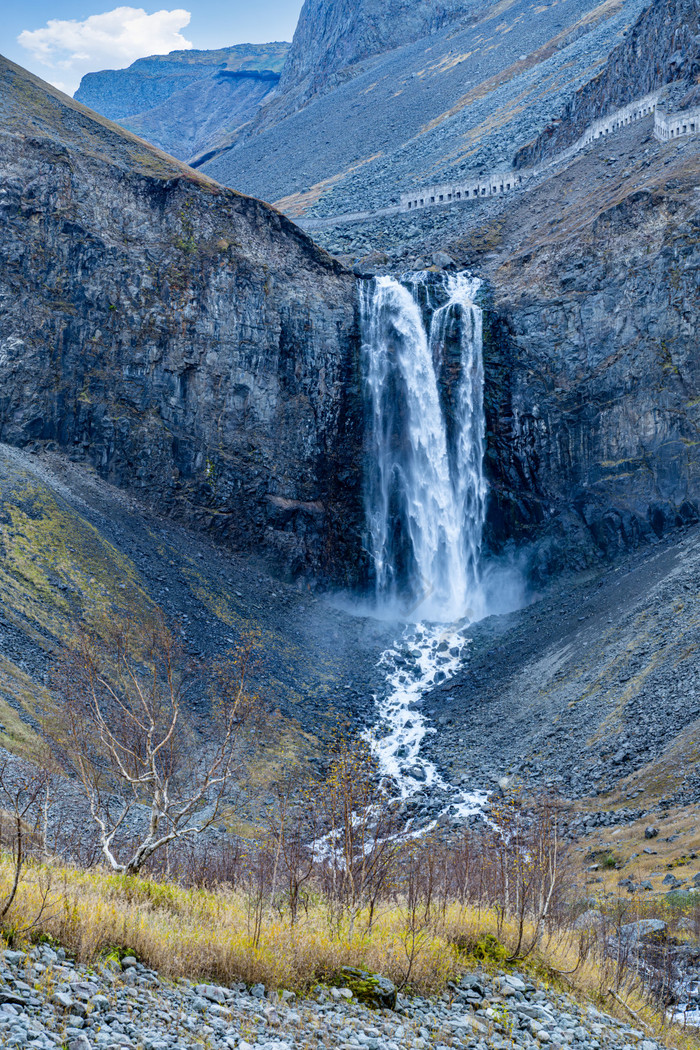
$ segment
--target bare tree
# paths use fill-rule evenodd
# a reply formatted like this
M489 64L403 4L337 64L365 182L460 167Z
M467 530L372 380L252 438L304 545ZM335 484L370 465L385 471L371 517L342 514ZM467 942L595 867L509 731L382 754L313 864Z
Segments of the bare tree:
M271 906L275 906L278 882L285 882L284 903L288 906L291 925L296 924L300 903L303 907L309 898L304 889L315 873L315 844L320 832L318 797L320 785L316 778L305 778L299 767L293 767L281 775L275 787L275 804L267 813L268 835L273 847L274 857L271 890Z
M47 769L29 764L21 759L8 757L0 764L0 850L8 851L12 862L12 880L10 888L4 900L0 900L0 920L6 916L16 897L23 871L30 856L44 852L46 843L42 838L42 828L44 821L44 809L48 802L52 774Z
M255 647L248 641L227 658L206 665L189 663L161 613L144 622L122 621L78 629L59 675L61 707L46 728L68 766L76 773L97 828L103 857L114 871L136 874L152 855L170 843L201 833L215 822L235 774L239 773L241 728L260 709L258 700L247 689ZM194 701L207 703L206 721L197 725L191 713ZM141 831L142 807L147 807L147 827Z

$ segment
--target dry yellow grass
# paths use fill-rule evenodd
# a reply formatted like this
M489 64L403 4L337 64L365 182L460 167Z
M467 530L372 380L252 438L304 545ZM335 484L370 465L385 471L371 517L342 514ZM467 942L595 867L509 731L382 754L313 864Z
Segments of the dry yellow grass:
M644 880L652 882L653 890L647 895L651 901L669 891L662 880L669 872L690 885L693 876L700 871L700 834L697 807L675 807L654 822L659 836L650 840L644 839L644 829L650 822L648 817L619 827L596 830L581 840L587 851L582 856L582 869L590 865L592 860L599 861L607 853L617 861L617 868L607 867L601 862L596 872L581 872L585 878L587 894L605 899L619 893L618 883L621 878L631 878L636 884Z
M357 916L352 932L347 921L331 923L326 902L319 896L312 900L296 925L265 903L257 935L253 900L226 887L214 890L186 889L174 883L114 875L100 869L83 870L53 862L32 864L25 873L17 899L5 919L5 933L17 943L39 910L45 887L50 883L49 904L30 936L51 937L84 964L116 950L126 949L167 977L205 978L224 983L261 981L271 988L289 988L302 992L342 965L354 965L385 973L401 985L408 967L407 913L400 904L381 909L369 930L365 913ZM419 930L409 986L424 992L440 992L448 981L479 963L489 968L504 968L503 956L514 948L517 932L514 919L499 924L495 912L451 905ZM592 1002L629 1021L624 1009L607 996L608 977L592 956L581 961L578 935L566 930L550 932L527 958L518 962L518 970L526 969L542 982L561 988L584 1002ZM657 1038L683 1050L698 1050L700 1039L695 1033L667 1026L630 984L619 989L622 997ZM9 858L0 859L0 893L6 892L12 879ZM506 952L490 954L487 934L496 937ZM533 934L530 926L526 931L525 944Z
M299 218L304 216L310 208L318 202L327 190L352 173L382 156L380 151L353 164L345 170L326 178L305 191L301 191L282 198L274 202L274 207L282 212L290 218Z

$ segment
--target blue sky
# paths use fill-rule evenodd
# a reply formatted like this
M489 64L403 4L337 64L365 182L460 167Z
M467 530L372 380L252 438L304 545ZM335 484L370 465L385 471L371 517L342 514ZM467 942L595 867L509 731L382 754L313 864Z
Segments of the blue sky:
M203 49L224 47L237 43L291 40L303 0L200 0L144 4L139 0L113 1L77 0L27 0L23 3L6 0L0 25L0 52L72 95L83 73L100 69L125 67L138 57L192 46Z

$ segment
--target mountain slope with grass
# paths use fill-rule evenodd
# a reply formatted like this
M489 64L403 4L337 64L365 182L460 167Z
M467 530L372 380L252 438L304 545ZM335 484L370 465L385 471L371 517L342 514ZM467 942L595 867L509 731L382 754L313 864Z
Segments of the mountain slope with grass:
M266 575L251 557L241 558L165 517L101 479L94 469L66 460L58 451L29 454L0 444L0 723L0 746L30 759L38 753L43 709L58 700L56 670L79 624L98 623L101 616L144 621L159 608L181 637L185 659L211 659L254 639L257 668L249 686L280 719L255 759L261 790L286 766L321 763L339 716L349 718L366 705L374 661L387 629L331 609L317 599Z

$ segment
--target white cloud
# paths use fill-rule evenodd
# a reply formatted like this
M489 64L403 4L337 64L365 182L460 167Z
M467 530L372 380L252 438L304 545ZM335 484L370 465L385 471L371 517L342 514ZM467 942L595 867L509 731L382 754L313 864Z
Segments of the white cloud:
M183 9L161 10L149 15L144 9L123 6L102 14L91 15L83 21L50 19L42 29L21 31L17 41L45 68L62 71L60 85L63 90L75 90L82 75L87 72L108 68L124 68L140 57L192 48L192 44L179 31L190 23L191 13Z

